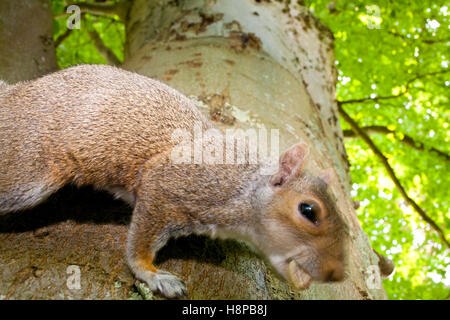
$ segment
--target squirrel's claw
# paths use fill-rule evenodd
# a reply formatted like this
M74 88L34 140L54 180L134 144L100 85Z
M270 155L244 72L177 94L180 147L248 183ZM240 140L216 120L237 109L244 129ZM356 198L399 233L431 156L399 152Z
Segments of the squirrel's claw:
M146 279L143 279L148 286L151 291L155 293L158 293L167 298L180 298L187 295L187 291L185 283L180 279L176 276L168 272L159 270L155 273L154 273Z

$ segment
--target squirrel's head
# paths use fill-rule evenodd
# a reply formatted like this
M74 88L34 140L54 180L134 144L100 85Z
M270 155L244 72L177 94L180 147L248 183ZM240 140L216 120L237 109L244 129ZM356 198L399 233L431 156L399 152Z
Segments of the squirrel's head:
M306 144L300 143L291 147L281 156L278 171L267 179L263 186L257 192L258 204L264 203L263 207L258 208L260 218L259 229L256 235L258 246L267 257L272 265L282 277L289 280L299 289L306 289L310 284L312 280L327 281L341 281L344 277L345 256L344 251L344 223L339 214L335 199L328 190L335 173L331 170L326 170L320 174L315 176L305 171L303 167L310 151Z

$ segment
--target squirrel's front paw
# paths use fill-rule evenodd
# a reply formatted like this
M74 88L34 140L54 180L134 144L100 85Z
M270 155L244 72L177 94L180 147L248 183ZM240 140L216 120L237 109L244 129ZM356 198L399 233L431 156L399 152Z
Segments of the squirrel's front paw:
M150 271L145 277L141 277L143 281L147 284L150 290L155 293L158 293L167 298L179 298L183 296L187 296L187 292L185 283L180 279L174 275L168 272L159 270L155 273Z

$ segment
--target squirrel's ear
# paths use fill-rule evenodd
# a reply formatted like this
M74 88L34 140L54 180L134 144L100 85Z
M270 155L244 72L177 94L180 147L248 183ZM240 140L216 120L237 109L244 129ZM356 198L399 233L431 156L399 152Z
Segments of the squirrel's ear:
M336 174L334 170L330 168L324 170L319 174L319 178L323 181L328 185L329 185L335 180L336 176Z
M280 158L278 171L270 178L270 183L274 186L280 186L290 179L297 176L301 171L305 162L305 160L309 154L309 148L307 144L303 143L298 143L289 148Z

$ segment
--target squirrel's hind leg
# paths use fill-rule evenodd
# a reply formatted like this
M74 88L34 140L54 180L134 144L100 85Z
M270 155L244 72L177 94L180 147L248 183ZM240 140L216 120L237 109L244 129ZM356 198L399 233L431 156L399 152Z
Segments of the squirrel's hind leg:
M171 273L162 270L158 270L153 264L156 252L164 245L169 238L170 224L166 221L159 221L157 217L152 217L150 212L147 212L147 207L143 205L138 201L135 207L131 224L128 232L127 247L127 261L136 278L146 283L151 291L155 293L159 293L167 298L179 298L187 295L186 287L183 281Z

